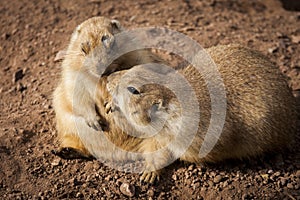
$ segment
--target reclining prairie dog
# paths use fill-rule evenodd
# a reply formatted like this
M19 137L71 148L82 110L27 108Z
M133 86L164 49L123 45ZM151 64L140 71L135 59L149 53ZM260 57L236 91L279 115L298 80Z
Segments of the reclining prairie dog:
M56 116L56 121L58 134L61 144L61 148L53 153L65 158L84 157L90 157L90 152L84 146L78 136L81 132L88 132L90 129L101 130L101 119L96 110L96 97L100 91L97 89L99 80L102 75L107 75L117 70L129 68L135 65L145 63L158 61L159 59L147 50L143 50L130 52L118 58L102 73L99 72L99 65L105 65L107 61L106 53L117 44L114 36L124 29L117 20L111 20L104 17L94 17L85 21L77 27L73 33L62 64L61 80L53 95L53 103ZM78 122L79 123L84 123L80 131Z
M195 137L186 151L180 156L181 160L198 163L215 162L231 159L241 159L255 157L267 152L276 152L287 146L291 141L296 131L296 123L297 117L296 102L281 73L270 61L258 52L236 45L220 46L222 45L206 49L217 65L225 86L227 102L225 123L221 135L213 149L204 158L198 155L210 122L211 112L211 102L208 90L202 75L197 72L191 65L178 70L177 74L182 74L191 85L194 90L199 104L200 116L199 127ZM131 147L138 148L146 154L168 146L163 153L152 158L148 156L148 172L144 173L141 178L147 181L153 182L158 174L159 169L179 154L177 150L188 144L184 140L174 145L166 146L174 139L176 134L180 134L179 120L182 115L182 106L179 102L178 98L172 90L159 84L151 83L152 78L159 77L156 81L162 79L163 75L141 64L125 71L116 72L108 76L108 90L112 93L111 113L114 123L127 133L145 135L151 137L138 138L130 143ZM151 131L159 133L151 136ZM172 75L167 80L172 82ZM112 139L119 142L117 137Z

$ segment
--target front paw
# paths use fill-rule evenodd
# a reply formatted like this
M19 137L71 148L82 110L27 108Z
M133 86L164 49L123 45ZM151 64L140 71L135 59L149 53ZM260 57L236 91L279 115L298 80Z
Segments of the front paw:
M159 181L160 177L160 172L158 171L153 171L149 172L143 172L143 173L140 178L140 181L153 184L155 181L155 180Z
M88 126L92 128L97 131L101 131L99 130L103 131L101 124L101 120L100 116L96 115L96 116L85 119L86 122Z
M107 100L104 104L104 106L106 114L110 114L108 113L112 112L112 103L108 101Z
M51 150L51 152L55 155L60 157L64 159L86 159L91 160L94 158L91 155L83 152L81 150L70 147L63 147L56 150Z

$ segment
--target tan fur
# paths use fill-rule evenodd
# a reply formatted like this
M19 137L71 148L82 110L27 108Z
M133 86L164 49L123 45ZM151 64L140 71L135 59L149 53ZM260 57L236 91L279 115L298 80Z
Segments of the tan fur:
M77 27L72 36L64 59L62 63L62 70L61 79L53 95L53 103L56 116L56 121L59 139L61 143L61 147L58 151L58 156L62 149L67 148L75 149L81 156L90 157L91 153L85 147L80 138L80 134L87 134L94 129L100 131L102 120L97 112L96 107L96 102L102 94L100 93L98 82L101 76L101 69L99 73L99 64L104 66L108 63L106 53L115 45L115 35L123 30L123 28L118 21L108 19L104 17L94 17L85 21ZM102 71L103 74L107 75L115 71L131 67L137 64L151 62L155 62L159 60L156 56L152 55L150 51L146 50L135 51L128 53L114 61L105 71Z
M286 147L292 139L296 130L296 107L295 100L285 81L283 76L276 67L266 58L258 52L236 45L211 47L207 50L218 67L224 82L227 96L227 111L225 124L221 136L211 152L204 158L199 158L199 151L210 121L211 111L209 93L202 75L197 72L191 65L178 70L189 82L195 90L200 108L200 119L198 132L188 150L179 158L186 161L200 163L222 161L226 159L238 159L249 158L260 155L266 152L274 152ZM110 131L115 133L111 140L127 150L149 153L166 146L174 137L173 133L177 131L176 120L181 114L180 104L172 91L159 85L149 84L137 88L142 95L134 95L129 92L127 87L138 85L143 79L141 72L146 69L140 66L136 66L127 71L123 71L112 74L108 77L108 89L112 92L114 100L112 104L112 112L109 120L114 119ZM124 134L145 131L139 127L149 124L149 111L154 106L158 107L151 118L159 120L162 116L167 120L159 134L153 137L144 139L137 139L130 137L130 142L127 141ZM159 156L145 161L149 166L145 169L149 171L158 169L170 160L177 150L176 146L170 148ZM158 173L144 173L142 178L153 181ZM146 74L157 73L150 70L146 70ZM130 76L125 75L130 72Z
M137 89L144 94L141 98L129 94L127 87L141 81L140 67L136 65L160 60L147 50L131 52L119 58L105 70L101 79L97 66L101 62L106 63L105 51L114 45L114 35L123 29L118 22L99 17L87 20L80 25L73 34L64 60L62 64L62 78L54 94L54 104L58 133L61 143L61 148L73 148L81 155L86 157L93 156L97 158L111 158L120 159L119 153L114 153L117 148L130 152L145 153L152 153L167 146L174 138L174 132L179 131L177 120L181 115L181 106L176 96L170 89L153 84L149 84ZM178 70L189 82L195 90L199 105L201 118L197 135L188 149L180 158L192 162L216 162L231 158L244 158L256 156L266 152L276 150L286 146L291 139L295 130L295 105L294 100L282 76L276 67L261 54L243 47L233 45L229 46L219 46L208 49L208 52L218 66L225 85L227 98L227 112L225 125L220 139L212 151L204 158L199 158L199 150L210 121L211 110L209 94L203 77L191 65ZM141 178L146 181L153 182L159 173L159 169L166 165L173 158L177 151L176 146L172 146L153 157L145 155L146 165L145 172ZM155 136L147 138L137 138L127 133L140 135L142 131L151 132L162 126L165 127ZM149 112L152 108L151 115L155 125L146 130L140 128L149 123ZM128 97L123 106L118 105L121 97ZM105 137L114 144L105 143ZM131 76L126 78L126 72L131 72ZM102 36L108 36L103 44ZM98 128L102 128L104 134L100 134ZM149 73L157 73L150 70ZM108 112L111 108L112 112Z

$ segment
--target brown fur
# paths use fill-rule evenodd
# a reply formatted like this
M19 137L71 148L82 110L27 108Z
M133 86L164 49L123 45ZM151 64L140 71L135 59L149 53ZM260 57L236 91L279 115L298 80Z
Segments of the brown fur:
M99 62L105 63L105 52L114 45L114 35L123 29L118 22L99 17L87 20L80 25L73 34L66 56L62 64L62 78L54 94L54 107L56 114L57 127L61 145L58 155L62 155L65 149L74 150L76 155L87 157L93 156L98 158L114 156L117 160L119 155L113 155L115 148L120 148L129 152L152 153L168 145L174 138L174 132L178 132L176 119L181 116L181 107L175 95L170 89L154 84L149 84L137 89L143 93L142 97L131 95L121 110L115 105L121 96L128 96L128 83L132 84L140 82L139 66L133 67L135 65L156 61L160 61L147 50L132 52L122 56L106 69L101 79L96 67ZM225 125L221 136L213 150L204 158L199 158L199 150L210 121L211 110L209 94L203 77L191 65L178 70L189 82L195 90L199 105L201 118L197 134L188 150L179 158L192 162L216 162L231 158L244 158L256 156L269 151L274 151L286 146L291 139L295 130L295 105L294 100L282 76L276 67L267 59L259 53L236 45L229 46L219 46L208 49L208 52L218 66L225 85L227 96L227 112ZM146 167L141 179L146 181L153 182L159 173L159 169L166 165L174 156L176 149L173 145L154 157L146 156ZM139 138L127 134L141 134L140 126L149 124L149 109L158 126L164 125L159 134L148 138ZM105 137L109 139L115 146L106 143L98 128L102 128ZM125 78L125 72L137 73ZM150 128L148 132L155 131L155 126ZM103 44L102 36L108 36ZM157 73L150 70L148 73ZM119 83L122 78L125 82ZM113 94L114 102L110 92ZM112 112L108 112L111 108Z
M211 110L209 94L203 76L196 71L191 65L178 70L189 82L195 90L200 108L200 119L198 132L191 145L188 149L180 158L182 160L199 163L222 161L226 159L238 159L249 158L260 155L266 152L275 152L284 148L291 142L296 130L296 106L295 101L281 73L270 61L258 52L236 45L211 47L207 51L217 65L224 82L227 96L227 111L225 124L221 136L211 152L204 158L199 158L199 151L210 122ZM111 116L114 120L110 130L117 137L111 137L112 141L128 150L149 153L164 147L173 139L176 131L176 120L181 114L179 102L172 91L159 85L149 84L137 88L142 95L132 95L126 87L137 85L143 78L141 71L146 70L146 74L157 73L137 66L127 71L118 72L108 77L108 88L112 93L114 97ZM143 139L137 139L129 137L131 142L127 142L124 134L144 131L139 127L149 124L149 111L154 105L158 108L152 117L153 120L161 118L159 112L164 112L167 116L168 122L163 125L163 129L154 137ZM146 161L148 165L146 171L159 169L172 158L177 150L171 147L158 157ZM152 182L158 173L154 171L143 175L142 179Z

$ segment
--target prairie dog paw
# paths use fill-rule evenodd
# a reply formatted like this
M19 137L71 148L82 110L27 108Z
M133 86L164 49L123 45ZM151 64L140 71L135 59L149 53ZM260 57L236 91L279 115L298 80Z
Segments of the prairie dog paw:
M159 174L160 176L160 172L158 171L154 171L150 172L143 172L143 173L140 178L140 181L148 183L152 183L151 184L155 182L155 180L159 181L160 177Z
M100 116L96 115L93 117L89 117L91 118L85 119L85 120L88 126L96 130L97 131L103 130L102 129Z
M77 149L70 147L63 147L56 150L51 150L51 152L55 155L60 157L64 159L88 159L92 160L93 158L92 156L78 149Z

